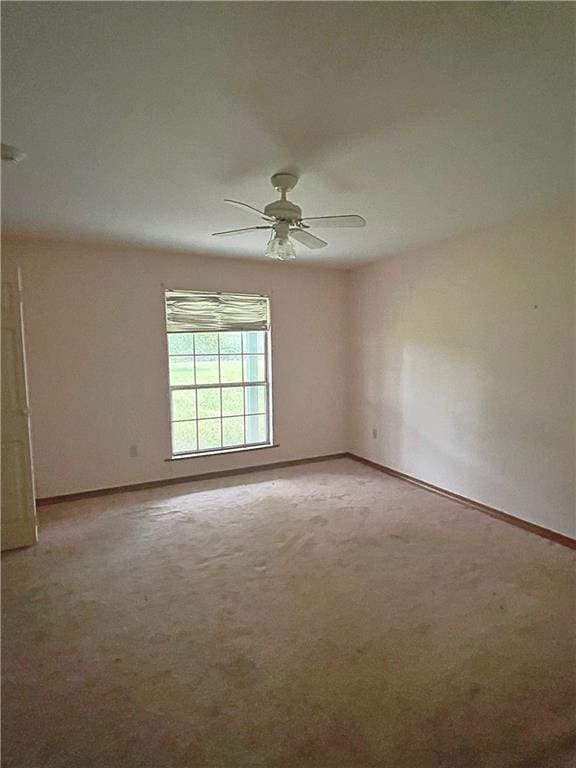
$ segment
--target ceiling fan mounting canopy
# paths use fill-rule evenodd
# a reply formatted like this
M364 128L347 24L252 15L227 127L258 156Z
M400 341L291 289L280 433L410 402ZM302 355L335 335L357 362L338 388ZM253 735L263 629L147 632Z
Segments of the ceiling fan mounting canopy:
M308 231L310 227L363 227L366 223L362 217L354 214L303 218L301 208L286 198L287 192L294 188L298 181L298 176L292 173L277 173L270 178L273 186L280 194L280 199L270 203L261 210L244 202L228 199L224 201L259 214L267 224L214 233L213 236L227 236L268 229L273 234L267 245L265 253L273 258L286 259L295 257L295 251L291 240L295 240L311 249L323 248L328 244Z
M289 191L295 187L298 181L298 176L291 173L276 173L271 178L272 185L276 190L280 191L284 190Z

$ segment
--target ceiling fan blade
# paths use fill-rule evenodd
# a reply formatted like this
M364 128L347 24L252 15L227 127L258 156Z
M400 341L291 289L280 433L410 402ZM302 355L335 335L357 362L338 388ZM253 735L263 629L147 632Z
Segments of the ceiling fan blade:
M289 231L290 236L310 249L317 249L325 247L327 243L319 238L304 230L295 228Z
M365 219L358 215L344 215L340 216L329 216L305 218L300 221L306 225L311 224L311 226L318 227L332 227L336 228L353 227L364 227L366 223Z
M272 228L263 224L262 226L257 226L232 230L220 232L212 233L212 236L230 236L238 234L260 230L268 230Z
M246 208L255 212L261 216L268 221L272 221L274 220L264 214L264 212L246 203L229 199L225 199L224 201L231 204L245 208Z

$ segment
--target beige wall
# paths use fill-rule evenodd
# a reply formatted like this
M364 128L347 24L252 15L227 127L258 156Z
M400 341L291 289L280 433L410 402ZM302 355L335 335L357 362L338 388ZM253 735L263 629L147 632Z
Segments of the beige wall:
M244 261L28 239L6 239L2 259L17 262L23 270L34 454L38 496L44 496L340 452L347 450L560 532L575 535L574 462L574 233L571 215L559 212L517 221L502 227L345 272L270 262ZM186 289L256 291L272 296L275 440L280 448L166 463L170 448L162 294L162 285ZM138 445L139 456L129 457L130 445Z
M2 259L17 262L23 269L25 326L32 414L32 435L38 497L340 452L346 450L344 364L346 324L344 313L346 272L270 262L226 260L168 253L23 239L6 239ZM168 387L163 318L163 287L204 290L260 292L270 295L273 327L273 375L275 440L280 447L229 455L165 462L170 453ZM129 455L130 445L138 445L139 455L133 459Z
M350 390L350 450L362 456L560 532L575 536L574 459L574 220L566 211L519 220L491 231L390 258L352 271L350 290L352 352Z

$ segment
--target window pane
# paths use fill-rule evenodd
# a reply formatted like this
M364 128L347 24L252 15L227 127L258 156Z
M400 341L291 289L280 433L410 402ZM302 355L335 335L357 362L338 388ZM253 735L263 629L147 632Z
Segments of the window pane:
M265 349L265 331L251 331L249 332L243 332L243 353L264 353Z
M196 421L172 422L172 446L173 454L179 453L197 451L197 446Z
M195 359L196 361L196 384L215 384L219 383L219 359L217 355L206 356L208 355L200 356L197 355Z
M264 413L267 411L266 392L266 386L250 386L245 388L246 406L245 411L249 414Z
M241 332L220 332L219 336L220 338L220 354L240 354L242 351L242 347Z
M221 365L221 382L228 383L242 382L242 359L241 355L222 355L220 359Z
M169 333L168 336L169 355L182 354L194 355L194 333Z
M171 393L172 399L172 420L176 421L196 419L196 392L193 390L176 390Z
M246 444L249 444L265 442L267 438L266 421L266 415L261 415L257 416L246 416Z
M196 354L218 354L218 332L212 333L195 333L195 350Z
M194 357L182 356L178 357L169 357L169 377L171 386L194 384Z
M242 416L238 417L225 418L222 420L223 436L223 446L235 446L244 444L244 420Z
M265 380L265 372L264 355L244 355L244 381L261 381Z
M221 419L210 419L198 422L199 450L216 449L222 447L221 440Z
M242 415L244 412L244 395L242 387L222 388L222 414L225 416L229 416Z
M214 417L219 417L221 413L220 396L220 388L211 388L209 389L201 389L197 390L198 406L198 418L200 419Z

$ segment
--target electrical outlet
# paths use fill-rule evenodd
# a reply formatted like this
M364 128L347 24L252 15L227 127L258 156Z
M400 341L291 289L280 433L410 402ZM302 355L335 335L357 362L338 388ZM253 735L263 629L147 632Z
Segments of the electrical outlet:
M378 430L375 428L373 428L372 431L372 438L375 439L378 437Z
M136 445L131 445L129 451L129 456L132 457L137 457L138 455L138 446Z

